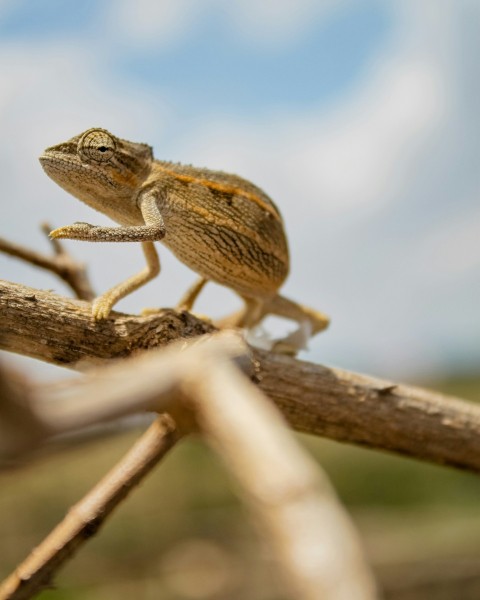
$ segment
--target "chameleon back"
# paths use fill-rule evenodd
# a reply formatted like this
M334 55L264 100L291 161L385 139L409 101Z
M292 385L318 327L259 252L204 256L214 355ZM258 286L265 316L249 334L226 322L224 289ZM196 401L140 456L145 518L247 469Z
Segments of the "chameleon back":
M268 297L274 295L287 276L289 267L288 247L281 215L272 200L261 190L249 182L235 175L170 163L155 161L152 170L156 181L161 180L165 193L165 199L161 207L167 233L162 241L185 264L206 278L227 286L248 297Z

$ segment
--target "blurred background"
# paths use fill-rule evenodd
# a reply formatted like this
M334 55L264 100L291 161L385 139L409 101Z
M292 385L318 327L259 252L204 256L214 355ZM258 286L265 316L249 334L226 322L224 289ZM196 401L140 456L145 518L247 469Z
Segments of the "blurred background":
M139 0L0 0L0 171L2 212L0 235L42 251L49 251L38 224L46 220L55 227L81 220L100 225L109 221L68 195L45 176L36 158L44 148L98 125L121 137L153 145L156 157L234 172L261 186L281 208L289 237L293 267L283 293L332 316L331 329L311 341L307 360L409 382L418 382L477 400L480 396L480 319L478 313L480 290L480 4L475 0ZM59 592L45 592L44 598L280 598L267 550L258 542L215 459L198 442L190 442L168 459L61 576ZM370 556L399 598L479 598L480 591L442 596L421 579L450 575L479 583L480 565L473 558L480 549L479 482L472 476L319 440L301 438L326 468L365 537ZM131 442L132 435L113 439L1 476L0 491L0 574L6 573ZM65 242L74 255L88 264L96 290L102 292L143 267L141 249L131 245ZM118 310L138 312L145 306L173 306L196 276L161 247L162 275L118 304ZM59 280L17 261L0 255L0 277L67 294ZM198 312L218 316L238 307L231 292L210 284L197 305ZM5 357L38 378L58 377L61 370ZM410 578L423 595L407 596L401 584Z

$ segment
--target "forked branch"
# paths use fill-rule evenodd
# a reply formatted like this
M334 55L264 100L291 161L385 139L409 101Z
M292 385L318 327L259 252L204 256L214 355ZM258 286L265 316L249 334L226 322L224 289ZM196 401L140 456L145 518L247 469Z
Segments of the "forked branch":
M14 600L30 598L49 583L58 569L98 528L104 520L140 479L144 477L179 437L181 431L199 430L223 459L238 484L279 563L279 570L290 589L291 597L301 600L315 600L319 594L327 600L340 600L348 596L360 600L374 600L375 587L354 529L324 476L305 455L289 432L275 408L263 395L227 358L244 349L237 336L218 334L208 340L189 344L185 352L179 347L149 353L89 373L84 380L71 382L71 393L64 397L64 414L57 415L55 409L40 395L35 406L39 420L53 430L64 431L93 422L140 410L170 410L179 426L167 415L160 416L119 464L86 496L71 509L65 518L4 583L0 591L1 600ZM96 403L84 403L86 389L93 394L100 405L106 404L100 415Z
M29 598L47 584L64 561L92 534L139 480L144 477L183 433L198 428L225 462L272 546L295 599L310 600L321 596L329 600L344 598L374 599L374 585L353 528L334 495L324 475L316 471L288 433L274 407L265 401L262 391L270 397L295 429L472 470L480 471L480 407L461 400L410 387L308 363L251 348L240 358L237 338L216 336L211 352L209 342L188 343L188 351L153 352L88 374L72 387L21 387L29 394L28 404L14 401L1 406L11 423L27 413L28 426L21 435L34 441L7 448L21 454L50 436L141 411L169 412L173 417L161 415L120 463L80 502L4 584L0 591L0 599ZM92 321L90 304L7 282L0 283L0 346L5 349L76 370L158 347L175 340L186 339L214 331L212 324L183 311L164 310L155 315L136 317L114 313L103 322ZM58 273L55 263L11 249L10 253ZM91 289L71 284L78 297L92 298ZM247 379L226 358L233 355Z
M296 360L292 358L250 348L249 377L253 365L254 377L260 389L275 402L292 426L299 431L389 451L436 463L449 465L478 472L480 468L480 406L466 401L421 389ZM0 348L75 369L82 369L85 365L127 356L140 350L161 346L174 340L190 338L213 330L212 325L185 312L179 313L169 309L149 317L123 315L115 312L106 321L94 322L91 317L90 304L12 283L0 282Z
M46 255L21 245L15 244L3 238L0 238L0 252L22 260L36 266L51 272L56 275L68 285L79 299L87 300L92 300L95 296L92 286L89 279L85 265L74 259L66 250L61 241L48 238L53 250L53 255ZM48 223L43 223L41 227L43 232L47 237L52 228Z

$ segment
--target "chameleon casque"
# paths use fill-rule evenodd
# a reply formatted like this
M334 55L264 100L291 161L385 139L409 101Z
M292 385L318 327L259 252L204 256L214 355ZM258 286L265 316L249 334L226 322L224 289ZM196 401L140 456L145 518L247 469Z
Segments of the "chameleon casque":
M159 258L153 243L160 240L176 257L201 277L180 301L179 308L189 310L206 282L211 280L237 292L245 301L244 309L223 320L222 325L252 328L268 313L288 318L308 327L310 336L328 327L329 319L323 314L284 298L277 293L289 272L289 254L282 217L272 200L258 187L236 175L154 159L152 148L146 144L130 142L116 137L104 129L92 128L63 143L47 148L40 158L41 165L50 178L75 197L114 220L121 227L108 227L77 223L56 229L49 234L54 238L73 239L95 242L141 242L147 265L145 269L101 295L93 302L92 313L95 319L107 318L113 306L121 299L156 276L160 270Z

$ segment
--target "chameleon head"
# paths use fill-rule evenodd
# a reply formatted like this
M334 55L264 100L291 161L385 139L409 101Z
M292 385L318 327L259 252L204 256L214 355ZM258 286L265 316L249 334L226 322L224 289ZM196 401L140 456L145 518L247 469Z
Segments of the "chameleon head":
M103 128L92 128L63 143L47 148L39 158L41 164L47 175L68 192L94 208L108 214L110 206L114 211L117 218L119 214L118 199L133 199L136 191L149 174L153 160L152 148L146 144L134 143L116 137ZM124 208L127 212L129 208L125 203Z

